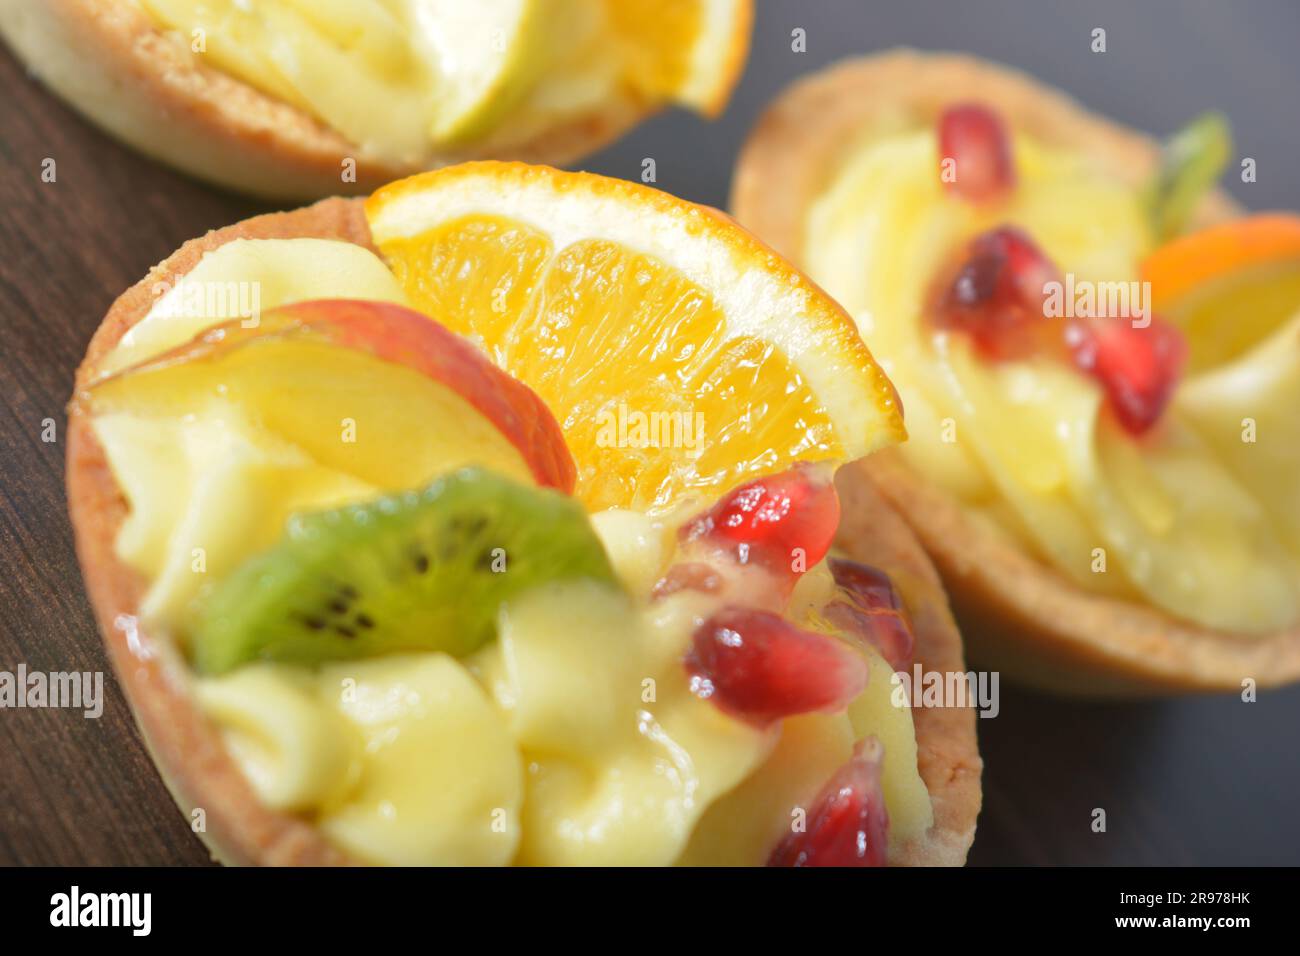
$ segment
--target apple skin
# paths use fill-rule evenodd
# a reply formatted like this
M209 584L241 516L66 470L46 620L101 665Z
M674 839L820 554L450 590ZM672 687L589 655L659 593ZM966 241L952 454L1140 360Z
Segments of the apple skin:
M444 384L474 406L506 436L529 464L539 484L573 494L577 471L559 425L541 398L527 386L502 371L472 345L426 315L397 304L362 300L328 299L295 303L274 311L279 315L326 335L336 344L369 352L379 359L403 365Z
M530 388L499 369L469 343L424 314L394 303L348 299L324 299L299 302L265 312L254 327L244 327L239 319L214 326L186 344L92 383L78 398L93 403L97 393L126 384L128 378L143 372L213 358L252 341L276 338L283 340L306 339L368 354L376 359L408 368L444 386L470 404L516 448L538 484L572 494L577 472L559 425L543 401Z

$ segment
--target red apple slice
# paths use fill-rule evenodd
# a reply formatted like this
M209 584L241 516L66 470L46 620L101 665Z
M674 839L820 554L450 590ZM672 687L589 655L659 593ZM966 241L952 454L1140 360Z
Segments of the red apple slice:
M435 474L462 465L477 464L568 493L573 489L576 470L557 422L535 392L498 369L474 347L424 315L396 304L356 300L319 300L292 304L264 314L255 328L243 328L238 320L216 326L184 345L95 383L78 397L95 415L118 410L173 418L206 410L216 401L233 402L270 433L299 447L320 462L382 488L416 487Z

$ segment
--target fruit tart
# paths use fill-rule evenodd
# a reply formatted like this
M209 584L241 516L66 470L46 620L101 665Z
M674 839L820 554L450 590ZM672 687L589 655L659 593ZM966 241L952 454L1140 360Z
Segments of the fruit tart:
M936 573L904 522L870 484L844 481L855 460L904 437L897 397L846 314L809 281L725 216L636 184L514 163L479 162L419 175L362 199L331 199L301 210L251 219L189 242L116 301L89 345L70 408L69 503L85 580L111 658L161 773L217 858L234 863L955 865L964 862L981 800L974 709L916 699L900 671L965 676L961 645Z
M910 421L908 445L872 459L863 471L907 519L940 569L975 657L1023 681L1067 693L1116 694L1253 687L1294 681L1300 673L1300 436L1294 411L1300 399L1300 220L1293 214L1244 215L1213 186L1232 153L1226 122L1211 114L1191 123L1163 146L1098 117L1015 71L963 57L900 51L844 63L796 84L775 103L756 128L739 161L732 199L737 218L806 270L852 314L899 390Z
M722 110L747 58L752 16L752 0L673 0L651 4L603 0L6 0L0 0L0 34L33 74L90 120L145 154L217 184L272 198L313 198L344 193L364 193L398 176L467 159L498 158L560 163L576 160L606 144L664 105L679 104L711 117Z

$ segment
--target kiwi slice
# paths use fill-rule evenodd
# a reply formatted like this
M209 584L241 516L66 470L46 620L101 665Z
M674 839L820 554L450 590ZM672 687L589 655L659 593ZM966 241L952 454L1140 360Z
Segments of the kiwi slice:
M1232 135L1227 121L1221 114L1210 112L1201 115L1186 125L1163 145L1161 167L1148 192L1156 235L1161 242L1175 237L1185 230L1203 196L1213 187L1231 159Z
M368 503L291 517L284 537L270 550L250 559L216 587L200 606L190 637L193 661L199 672L217 674L257 659L313 664L329 660L362 658L403 651L438 650L462 657L493 638L501 603L528 589L550 581L586 578L617 582L603 546L578 502L558 492L524 485L479 468L467 468L440 477L422 490L387 496Z

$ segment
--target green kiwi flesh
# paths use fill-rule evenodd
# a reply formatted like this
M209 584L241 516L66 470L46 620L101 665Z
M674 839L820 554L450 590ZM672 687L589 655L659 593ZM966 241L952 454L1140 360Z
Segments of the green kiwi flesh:
M268 660L308 664L401 652L438 650L463 657L494 637L500 604L525 590L552 581L590 578L618 585L606 553L579 502L561 493L521 484L481 468L467 468L440 477L421 490L387 496L371 502L291 517L284 537L273 548L248 560L210 593L199 608L189 641L194 666L203 674L220 674L249 661Z

